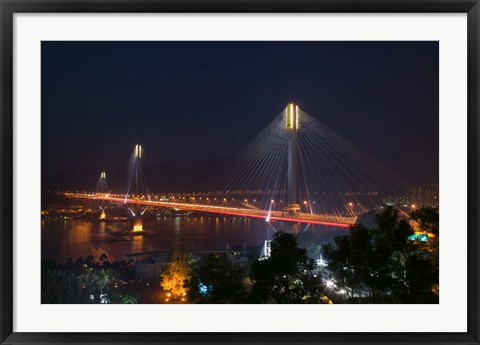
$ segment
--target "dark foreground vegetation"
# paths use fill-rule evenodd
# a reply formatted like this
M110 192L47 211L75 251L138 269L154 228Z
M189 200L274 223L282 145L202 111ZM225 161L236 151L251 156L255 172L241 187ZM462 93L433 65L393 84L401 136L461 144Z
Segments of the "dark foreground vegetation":
M195 259L190 253L177 249L172 251L169 261L156 281L151 282L152 288L157 290L162 299L154 303L381 303L438 303L439 297L439 226L438 209L422 208L405 217L400 216L397 210L390 207L375 215L375 226L369 227L359 224L352 226L348 235L335 237L334 242L320 247L321 260L308 257L306 249L299 247L296 236L281 231L274 235L271 244L271 257L261 260L251 258L245 266L239 267L232 264L232 257L225 255L210 255ZM134 275L135 262L110 262L105 254L96 261L91 257L75 261L69 260L62 266L48 261L42 264L42 303L138 303L142 301L142 290L139 286L149 286L143 281L141 285Z

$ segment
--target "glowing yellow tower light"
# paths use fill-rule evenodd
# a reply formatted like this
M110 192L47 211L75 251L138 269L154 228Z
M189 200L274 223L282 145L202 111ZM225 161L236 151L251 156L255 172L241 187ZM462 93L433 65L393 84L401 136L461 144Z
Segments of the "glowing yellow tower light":
M107 178L106 177L106 173L105 172L101 172L101 176L99 176L103 179Z
M298 105L295 105L295 129L299 130L299 113L298 109L299 111Z
M136 145L135 148L135 157L141 158L142 154L142 150L141 145Z
M299 126L299 110L298 106L293 103L289 103L287 106L286 111L286 129L289 130L298 130Z

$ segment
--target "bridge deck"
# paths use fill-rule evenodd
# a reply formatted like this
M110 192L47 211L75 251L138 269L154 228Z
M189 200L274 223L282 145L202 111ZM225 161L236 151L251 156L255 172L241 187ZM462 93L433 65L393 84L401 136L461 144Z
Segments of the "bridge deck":
M305 223L339 227L347 228L355 223L355 218L330 215L326 214L314 214L298 212L291 214L286 211L267 211L256 209L252 209L233 207L196 204L165 201L156 201L134 198L121 198L108 196L85 194L66 195L66 196L75 198L105 201L128 204L137 204L154 207L161 207L189 211L206 212L211 213L254 218L259 218L272 221L280 221Z

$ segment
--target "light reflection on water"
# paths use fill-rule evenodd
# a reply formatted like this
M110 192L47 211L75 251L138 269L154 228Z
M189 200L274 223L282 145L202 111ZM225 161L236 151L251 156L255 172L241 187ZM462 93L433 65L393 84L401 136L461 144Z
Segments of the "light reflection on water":
M189 250L215 250L239 248L254 246L260 247L267 238L271 238L274 230L266 224L264 220L257 219L230 217L213 217L164 217L144 224L144 229L150 230L148 235L123 238L112 236L109 232L127 229L132 225L128 223L112 223L77 221L42 221L42 260L54 260L62 264L69 256L74 260L81 256L85 258L91 254L96 260L103 253L108 254L111 260L126 260L125 254L155 251L170 251L174 246ZM336 236L347 232L343 229L330 227L312 226L307 229L313 233L319 242L329 242ZM304 229L305 225L294 225L277 222L271 225L278 230L298 232Z

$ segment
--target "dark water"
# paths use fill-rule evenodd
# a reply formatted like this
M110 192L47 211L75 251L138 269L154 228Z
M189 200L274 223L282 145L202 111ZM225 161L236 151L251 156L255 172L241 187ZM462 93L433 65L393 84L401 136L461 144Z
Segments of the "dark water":
M188 250L221 250L248 247L260 253L260 248L268 237L272 237L275 230L292 232L299 235L299 242L305 246L322 243L330 242L335 236L345 234L347 230L340 228L333 227L311 226L305 229L306 225L290 224L278 222L268 225L265 220L233 217L213 217L162 217L144 224L144 229L149 230L147 235L131 237L116 237L109 233L130 228L132 224L126 223L108 223L81 221L68 221L54 220L42 221L41 232L42 260L54 260L61 264L69 257L74 260L81 256L85 257L91 255L96 259L103 253L109 254L110 260L126 260L126 254L156 251L169 251L176 246Z

